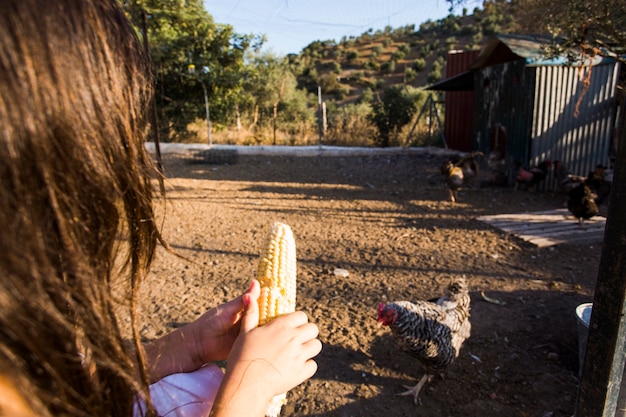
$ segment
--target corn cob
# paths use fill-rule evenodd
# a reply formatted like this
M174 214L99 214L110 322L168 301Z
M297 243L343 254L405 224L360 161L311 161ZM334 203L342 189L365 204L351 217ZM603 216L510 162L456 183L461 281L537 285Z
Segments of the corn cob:
M271 228L266 245L261 253L256 277L261 286L261 294L259 300L259 325L263 325L280 315L295 311L296 289L296 251L294 238L290 226L275 221ZM286 392L274 397L269 404L265 413L266 417L279 417L282 406L286 403Z

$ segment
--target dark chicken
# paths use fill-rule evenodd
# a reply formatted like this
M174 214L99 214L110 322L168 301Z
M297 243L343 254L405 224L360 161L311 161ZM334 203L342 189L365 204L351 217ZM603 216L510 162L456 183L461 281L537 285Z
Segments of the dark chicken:
M554 171L558 187L559 185L560 190L569 195L569 191L581 184L585 182L586 178L582 176L577 175L568 170L568 169L561 161L557 160L554 163Z
M550 160L546 160L541 162L535 167L528 169L522 167L520 163L517 163L517 175L515 185L516 191L521 186L525 189L530 190L534 190L537 184L538 184L545 179L552 164Z
M416 405L419 394L426 383L430 382L436 373L441 372L452 363L458 357L461 346L470 335L471 327L469 319L470 307L470 300L467 284L464 276L453 280L448 286L444 296L435 301L398 301L387 304L381 303L378 307L378 322L390 328L394 339L398 347L408 354L416 358L424 369L425 373L418 383L413 387L407 386L408 390L398 395L412 395Z
M596 168L589 173L585 181L595 195L595 201L597 204L601 204L609 197L611 188L611 181L607 180L607 168L601 164L596 166Z
M582 226L584 221L589 219L598 214L599 210L595 200L595 195L587 184L584 182L569 191L568 209L578 220L580 226Z

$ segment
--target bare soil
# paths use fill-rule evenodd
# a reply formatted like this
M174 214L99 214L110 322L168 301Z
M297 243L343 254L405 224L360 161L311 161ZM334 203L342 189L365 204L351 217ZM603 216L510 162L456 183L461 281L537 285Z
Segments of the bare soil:
M320 368L314 377L290 392L282 416L536 416L573 416L578 384L578 360L576 306L592 300L602 245L562 245L541 249L476 220L479 215L538 211L564 207L563 194L470 186L461 191L457 204L451 203L439 168L445 156L401 153L363 156L293 156L241 155L230 165L202 163L187 153L164 155L166 199L159 207L165 238L184 259L159 250L148 280L142 310L146 323L142 333L148 338L156 337L196 318L206 310L241 294L256 271L257 259L270 224L277 220L289 224L295 233L298 256L298 306L319 326L324 347L317 360ZM388 329L376 325L376 308L379 301L428 299L439 295L451 276L466 275L470 286L472 334L463 347L457 361L423 390L419 407L414 406L411 398L394 395L422 376L414 359L394 347ZM339 268L349 272L346 278L334 272Z

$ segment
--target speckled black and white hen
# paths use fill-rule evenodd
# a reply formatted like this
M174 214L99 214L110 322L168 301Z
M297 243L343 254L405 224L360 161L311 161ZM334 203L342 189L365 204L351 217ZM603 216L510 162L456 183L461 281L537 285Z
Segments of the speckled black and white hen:
M412 395L416 405L419 394L424 385L432 380L435 374L441 372L457 358L462 345L466 339L470 336L471 326L469 319L470 311L470 298L466 281L463 276L452 280L446 290L445 295L435 301L398 301L387 304L380 303L378 307L378 322L384 325L389 326L397 346L406 353L418 359L419 363L425 369L425 374L415 386L406 386L409 390L399 395Z

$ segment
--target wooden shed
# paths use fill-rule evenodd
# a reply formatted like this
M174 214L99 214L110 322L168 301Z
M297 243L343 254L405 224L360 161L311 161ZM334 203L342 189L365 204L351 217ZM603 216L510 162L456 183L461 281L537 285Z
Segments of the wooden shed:
M504 160L505 173L511 184L514 180L516 162L525 166L533 166L544 160L561 160L571 172L584 176L598 164L608 165L615 150L613 140L617 109L616 92L620 67L617 60L599 57L583 60L581 64L572 65L564 58L546 59L544 49L549 42L548 37L535 35L498 35L491 38L483 47L468 71L430 86L428 90L454 91L473 90L474 98L471 112L473 129L472 150L480 150L486 155L494 151L500 152ZM543 189L557 189L556 181L552 175L542 184ZM446 120L445 124L458 122Z

